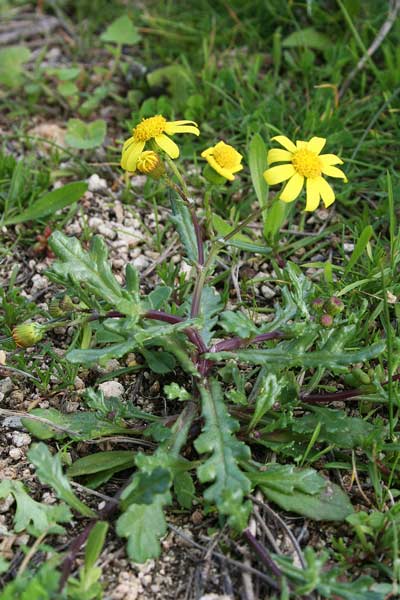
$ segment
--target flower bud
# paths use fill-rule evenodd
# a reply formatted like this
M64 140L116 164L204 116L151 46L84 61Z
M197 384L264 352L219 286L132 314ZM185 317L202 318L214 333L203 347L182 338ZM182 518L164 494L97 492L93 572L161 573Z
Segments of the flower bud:
M43 326L36 323L23 323L13 328L12 332L12 336L15 342L18 347L26 348L34 345L38 342L42 340L44 335L45 329Z
M352 372L353 372L353 374L361 384L366 385L370 384L371 380L368 374L364 372L361 368L354 368Z
M158 179L165 173L165 169L164 165L161 161L157 153L151 150L149 150L141 153L137 161L136 167L138 171L142 173L150 176L153 178Z
M326 301L322 298L318 297L314 299L311 304L312 308L315 312L322 312L324 308L325 302Z
M61 308L59 299L55 298L52 298L49 304L49 309L48 309L50 314L53 319L58 318L64 315L64 311Z
M323 327L328 328L332 327L333 323L333 318L330 314L324 313L320 318L320 323Z
M59 304L60 308L63 313L63 314L68 313L73 311L77 308L76 306L70 297L71 296L65 295L62 299Z
M326 301L325 305L325 309L330 315L334 315L338 314L344 310L344 303L338 298L334 296L332 296Z

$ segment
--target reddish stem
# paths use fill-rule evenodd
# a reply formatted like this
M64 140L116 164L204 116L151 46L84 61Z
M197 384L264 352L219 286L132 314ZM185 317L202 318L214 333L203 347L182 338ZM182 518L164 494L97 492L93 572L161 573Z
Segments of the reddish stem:
M322 403L334 401L350 399L354 399L367 393L369 393L364 390L358 389L354 389L350 390L344 391L324 394L300 394L300 398L303 402L312 403ZM400 373L392 376L391 381L400 381ZM386 385L390 382L387 380L380 385Z
M210 352L214 352L229 351L236 350L249 345L275 339L278 339L284 337L284 332L278 331L267 332L269 333L260 334L251 338L240 338L239 336L218 342L211 347Z

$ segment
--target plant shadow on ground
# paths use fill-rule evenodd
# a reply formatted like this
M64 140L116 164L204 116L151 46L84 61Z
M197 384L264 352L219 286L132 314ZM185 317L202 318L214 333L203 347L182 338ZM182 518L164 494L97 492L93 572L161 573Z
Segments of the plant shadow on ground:
M0 598L197 598L209 591L235 597L384 599L398 595L399 478L398 409L398 271L400 235L398 230L399 72L400 68L398 2L309 2L297 5L278 2L148 2L140 8L99 1L28 4L7 1L0 9L6 26L0 29L1 128L0 185L1 234L0 257L0 393L4 423L0 492L4 558L0 558L0 574L5 587ZM216 364L211 385L197 384L192 358L198 339L185 340L186 319L193 291L191 243L184 206L167 195L161 183L141 176L125 178L119 165L122 144L131 127L156 114L199 122L202 138L180 137L181 163L194 205L202 220L202 236L222 238L266 200L257 165L275 135L285 134L291 139L327 138L329 149L343 157L348 183L335 186L337 200L331 209L302 213L303 199L265 211L224 248L204 290L201 308L206 321L189 323L207 340L208 360ZM245 155L245 168L230 185L205 187L201 151L222 139ZM33 321L52 325L33 348L17 349L10 334L19 323ZM135 313L138 304L146 311L173 314L175 322L143 324ZM284 337L240 348L228 345L228 336L249 340L278 331ZM322 327L319 300L334 322ZM193 388L202 400L202 410L193 407ZM331 306L333 298L341 300L340 311Z

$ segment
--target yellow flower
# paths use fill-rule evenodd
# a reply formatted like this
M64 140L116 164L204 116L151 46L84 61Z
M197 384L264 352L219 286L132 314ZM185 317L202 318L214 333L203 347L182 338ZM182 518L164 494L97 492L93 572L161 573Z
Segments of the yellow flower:
M12 331L12 336L17 346L25 348L30 347L34 345L43 339L45 328L39 324L33 323L23 323L14 327Z
M136 167L138 171L145 174L153 177L157 179L161 177L165 172L165 168L159 157L157 153L151 150L147 151L143 151L138 158Z
M268 152L268 165L278 162L284 162L289 163L267 169L264 173L264 177L269 185L275 185L284 181L289 180L278 197L285 202L292 202L297 198L303 189L304 182L306 178L306 211L313 211L318 208L321 197L326 208L335 201L335 195L333 189L321 175L344 179L347 183L346 175L333 165L344 163L339 157L333 154L320 154L326 142L325 138L313 137L307 142L297 140L296 145L285 136L277 136L273 138L286 149L273 149Z
M243 165L241 165L242 155L231 146L222 141L220 141L214 146L207 149L202 152L201 156L207 160L209 165L219 174L223 177L231 181L235 179L233 174L243 169Z
M191 133L198 136L200 133L196 122L184 120L168 122L162 115L158 115L142 120L132 131L132 137L125 141L122 152L121 167L126 170L132 172L136 170L137 161L145 147L146 143L151 140L155 141L157 145L171 157L175 159L179 156L179 147L167 136L179 133Z

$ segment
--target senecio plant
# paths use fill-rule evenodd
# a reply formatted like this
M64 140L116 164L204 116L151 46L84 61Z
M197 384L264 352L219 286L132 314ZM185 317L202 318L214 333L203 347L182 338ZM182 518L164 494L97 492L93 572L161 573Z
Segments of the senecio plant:
M327 208L336 198L324 176L346 180L344 173L335 166L343 162L335 154L320 154L327 140L317 137L295 143L280 135L272 139L283 148L261 149L250 161L261 166L251 174L256 187L286 183L280 193L238 225L205 238L204 231L215 232L204 208L198 216L178 165L179 147L171 138L178 134L200 135L198 125L188 120L168 121L160 114L140 121L123 147L121 165L128 177L138 172L162 182L172 209L170 217L179 234L186 260L191 266L191 289L180 306L175 301L171 287L161 284L148 294L141 294L139 275L131 264L126 265L124 287L113 276L103 238L95 236L87 252L77 240L57 231L50 236L50 246L57 258L47 276L66 289L64 296L51 303L52 320L45 324L21 324L14 329L14 340L22 348L38 342L47 330L62 323L77 326L74 345L65 356L71 363L88 366L122 358L133 352L142 356L147 367L158 374L175 373L177 379L163 388L173 416L158 418L114 399L106 399L92 390L87 396L88 404L106 433L113 425L120 432L152 438L154 451L129 453L132 477L119 495L118 535L128 538L128 553L137 563L160 554L160 539L168 529L163 510L174 501L189 509L195 497L206 513L213 513L237 535L244 532L248 540L252 537L247 527L252 506L249 494L258 487L266 498L285 508L316 519L341 520L354 511L345 492L310 468L267 461L268 453L285 441L295 408L303 406L295 369L315 368L314 386L327 370L343 374L349 365L378 356L385 346L380 341L362 349L357 346L357 320L343 319L343 303L336 298L316 298L315 288L295 264L288 262L284 268L271 258L278 279L282 282L280 303L276 303L273 320L255 322L249 310L226 310L222 295L211 281L220 259L235 247L252 250L240 232L252 220L269 212L278 201L293 202L306 186L306 211L315 211L321 199ZM243 168L241 154L228 143L221 141L201 153L205 162L204 177L214 189L234 179ZM71 466L71 476L89 473L82 467ZM305 425L294 434L299 445L304 431L310 432ZM110 452L109 476L117 471ZM75 426L84 420L85 411L76 415ZM107 475L91 483L94 487L107 480ZM261 245L263 254L272 253L271 249ZM126 424L133 417L141 426ZM46 419L54 419L54 410ZM94 435L92 422L89 437Z

